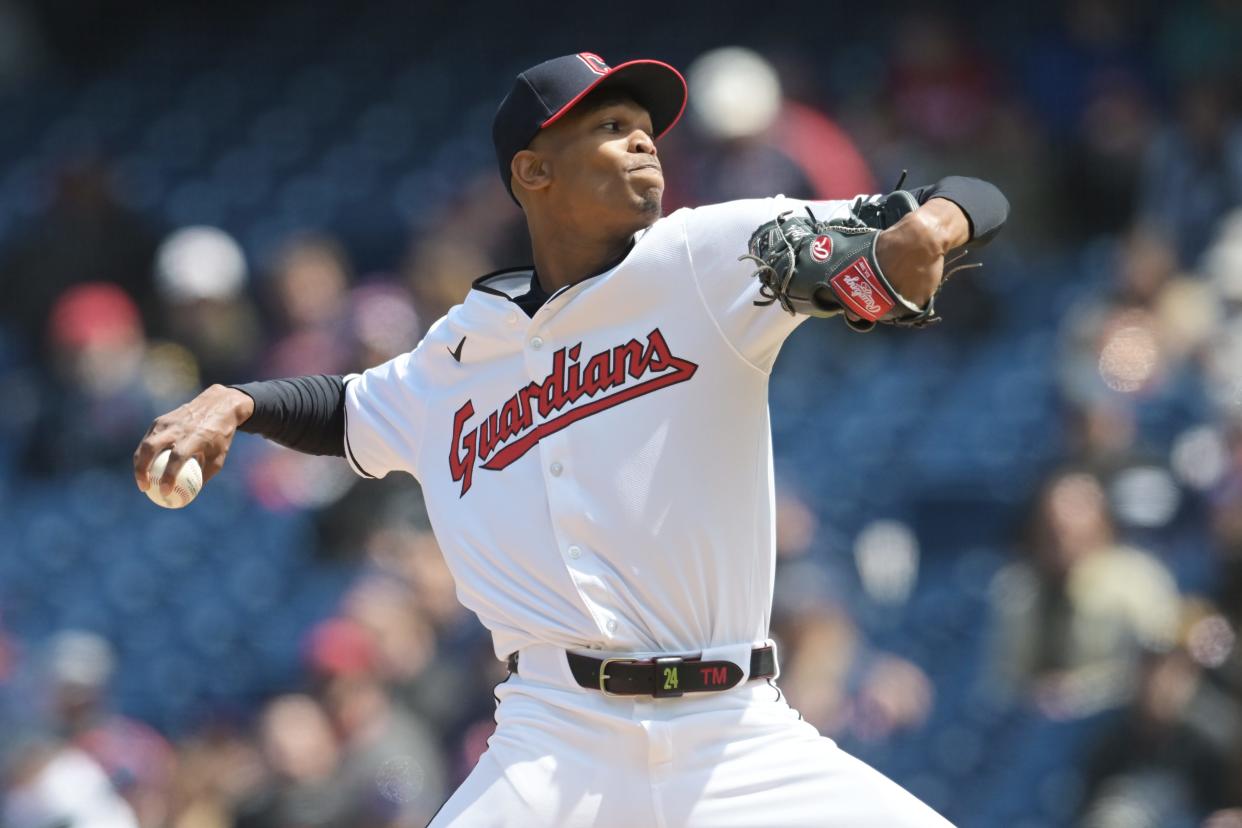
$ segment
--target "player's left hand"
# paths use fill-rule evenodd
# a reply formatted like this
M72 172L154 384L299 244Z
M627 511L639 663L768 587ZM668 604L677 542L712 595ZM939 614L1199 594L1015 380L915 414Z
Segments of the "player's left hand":
M918 306L925 306L940 286L943 278L946 254L969 239L969 224L962 210L954 203L943 199L932 199L916 210L907 214L891 227L880 232L876 240L875 255L888 279L900 294Z
M945 254L969 240L970 224L960 207L946 199L932 199L920 207L907 192L904 196L902 216L890 227L883 230L868 226L853 213L823 223L810 214L797 217L788 212L760 226L751 237L745 258L759 265L754 275L761 280L759 306L778 302L786 312L828 317L843 314L851 328L865 332L880 323L917 328L937 321L934 298L945 277Z

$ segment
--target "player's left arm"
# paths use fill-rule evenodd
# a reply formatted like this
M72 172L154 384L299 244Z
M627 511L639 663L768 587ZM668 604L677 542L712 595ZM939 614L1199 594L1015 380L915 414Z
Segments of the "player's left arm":
M990 241L1008 216L1008 203L997 188L978 179L952 177L913 192L900 190L884 195L859 197L844 210L837 203L806 203L758 226L749 238L748 253L741 258L755 264L754 275L762 285L762 306L777 303L790 316L806 315L830 317L842 314L850 327L864 332L881 323L918 328L938 320L935 297L946 276L945 255L966 243Z
M925 306L942 282L946 254L970 241L970 222L965 212L955 202L936 197L909 213L892 226L880 232L875 241L875 255L892 285L904 297L918 305Z
M909 191L919 205L882 231L876 239L876 256L893 285L906 299L923 306L937 290L943 277L945 256L968 243L977 248L994 238L1007 220L1009 209L1008 201L997 187L981 179L961 176L951 176L929 185Z

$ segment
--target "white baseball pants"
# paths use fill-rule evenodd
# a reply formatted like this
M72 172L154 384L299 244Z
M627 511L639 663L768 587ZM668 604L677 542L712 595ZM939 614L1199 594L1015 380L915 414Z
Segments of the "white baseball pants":
M676 698L611 697L579 687L570 675L562 650L540 646L520 651L519 673L498 687L497 729L475 769L434 818L430 828L526 828L570 826L588 828L811 828L952 828L948 822L895 783L847 753L800 718L770 681L745 682L729 691ZM748 664L747 647L730 660ZM723 656L704 653L704 659Z

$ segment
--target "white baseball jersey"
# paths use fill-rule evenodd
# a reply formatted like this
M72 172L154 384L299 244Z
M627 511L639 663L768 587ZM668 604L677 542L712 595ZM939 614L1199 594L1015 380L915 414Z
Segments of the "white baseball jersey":
M737 261L755 228L786 210L802 210L805 203L779 197L679 210L640 232L626 258L605 272L559 290L531 318L511 300L529 289L531 270L504 271L478 281L465 300L435 323L417 348L347 382L347 457L357 473L378 478L396 470L410 472L422 485L431 523L463 601L492 632L498 657L535 642L622 652L689 652L715 645L763 642L767 634L774 572L773 474L767 391L769 373L783 340L807 317L752 303L759 296L753 263ZM848 202L813 203L819 219L848 208Z
M807 318L753 303L760 295L752 263L737 261L757 226L805 203L775 197L680 210L641 232L624 260L596 276L556 291L531 318L512 300L530 287L530 270L507 271L478 280L466 300L437 321L415 350L350 380L347 385L346 457L359 474L378 477L402 469L421 481L430 519L462 600L492 632L497 656L520 650L520 670L498 689L497 729L478 765L433 821L434 828L512 828L536 825L605 828L749 828L760 824L794 828L945 828L947 821L802 722L770 683L747 682L727 691L666 699L612 697L576 685L564 649L643 656L657 653L732 660L747 674L751 645L767 643L775 560L773 465L767 397L769 372L785 337ZM828 219L849 208L848 202L813 203L815 216Z

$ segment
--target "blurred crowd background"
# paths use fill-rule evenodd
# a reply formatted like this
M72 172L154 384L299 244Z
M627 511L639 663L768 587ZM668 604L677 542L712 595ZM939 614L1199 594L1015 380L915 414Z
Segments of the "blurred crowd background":
M472 767L492 728L492 686L505 676L480 625L459 607L413 480L356 481L340 460L303 457L242 435L224 471L187 510L160 511L133 487L129 457L151 419L214 382L361 370L405 350L487 270L528 260L523 224L494 174L489 120L516 71L552 56L590 49L611 61L656 56L688 70L692 109L660 147L668 181L666 209L776 192L825 199L888 190L906 168L913 185L960 173L996 182L1013 203L1009 227L943 295L944 323L929 331L852 334L842 324L808 322L786 344L771 381L780 516L774 634L782 644L784 692L810 722L965 827L1237 828L1242 812L1242 368L1242 3L1086 0L790 6L492 3L0 0L0 827L14 828L401 828L423 824Z

